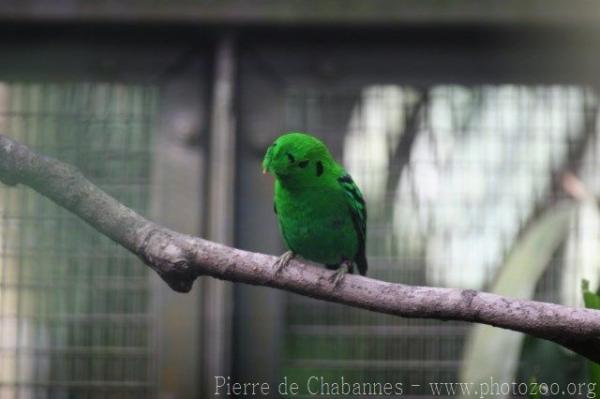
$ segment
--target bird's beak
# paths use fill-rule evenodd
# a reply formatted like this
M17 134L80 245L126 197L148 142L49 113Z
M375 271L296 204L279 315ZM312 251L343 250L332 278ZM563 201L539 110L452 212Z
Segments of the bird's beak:
M264 175L268 174L269 170L270 162L270 160L266 162L263 162L261 166L262 166L262 174Z

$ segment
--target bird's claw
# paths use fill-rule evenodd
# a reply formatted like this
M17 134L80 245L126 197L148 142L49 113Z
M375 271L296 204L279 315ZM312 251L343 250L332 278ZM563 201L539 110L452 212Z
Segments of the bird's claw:
M294 257L295 255L296 254L291 251L287 251L279 257L273 266L275 269L275 275L278 275L289 263Z
M340 284L349 270L349 268L347 264L346 263L342 263L338 269L333 273L329 279L330 282L336 287Z

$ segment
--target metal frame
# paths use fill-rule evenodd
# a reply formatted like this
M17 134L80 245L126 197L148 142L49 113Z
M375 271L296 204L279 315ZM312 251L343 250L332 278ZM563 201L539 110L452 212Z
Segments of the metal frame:
M455 0L450 3L443 0L307 0L300 2L293 0L280 0L276 2L265 0L223 0L212 2L181 0L175 2L161 1L128 0L116 6L114 2L107 0L98 0L94 2L77 1L49 6L45 0L30 0L26 2L10 1L0 4L0 21L9 22L96 23L175 24L200 24L218 26L264 25L295 26L385 26L390 27L402 24L459 26L467 24L483 26L495 26L551 24L557 26L568 24L575 26L587 25L594 26L600 22L600 7L597 3L583 0L554 0L550 2L542 0Z
M459 28L446 26L435 29L407 28L391 31L320 30L316 29L279 31L277 35L256 31L246 34L239 44L240 52L238 178L238 197L243 199L237 206L238 220L237 245L243 248L277 254L283 251L275 218L269 205L272 200L271 179L260 179L257 172L263 151L275 137L285 129L285 90L296 87L342 89L347 97L358 96L359 89L368 83L410 85L418 88L435 84L458 84L470 86L489 83L546 84L551 82L593 85L600 83L596 71L600 69L600 57L592 51L596 43L589 39L592 31L576 32L567 27ZM282 337L284 327L286 294L262 288L240 286L236 290L234 374L237 381L280 381ZM347 118L343 115L336 115L340 138ZM334 153L341 153L341 143L332 139Z
M131 2L121 14L110 14L107 2L97 2L79 13L72 9L41 9L37 14L19 4L0 5L0 19L15 24L40 21L72 24L69 28L55 26L1 31L6 39L0 45L3 56L0 78L40 78L40 60L53 59L44 66L43 78L60 79L78 78L132 81L164 80L165 107L161 116L161 136L157 141L157 155L167 147L181 155L178 159L158 157L155 175L157 187L163 194L155 196L154 218L170 227L191 234L202 234L206 225L210 237L246 248L278 254L282 249L271 207L270 182L256 173L262 152L271 139L285 128L285 88L297 86L346 87L349 92L371 81L424 85L439 82L471 85L490 81L530 83L563 82L597 84L600 60L594 39L599 31L593 24L599 19L595 5L558 1L555 9L537 1L521 15L515 14L523 2L492 2L501 12L494 14L474 0L461 2L463 8L433 9L437 2L395 2L410 10L403 13L378 12L379 18L373 14L343 14L335 22L347 28L336 31L322 27L339 7L318 15L311 7L292 18L279 6L280 15L263 7L243 15L234 15L227 11L235 1L214 5L212 17L203 4L179 8L177 14L161 15L161 8L139 12L142 2ZM156 304L158 325L175 327L161 330L159 368L167 371L159 377L162 392L182 397L194 397L210 388L210 375L230 368L240 382L252 377L277 382L282 331L285 317L283 292L239 285L231 293L228 288L219 288L221 308L230 307L226 299L234 295L233 327L227 327L230 309L221 314L221 332L232 329L233 355L216 356L212 366L202 368L205 353L197 352L210 341L202 331L208 318L203 310L201 296L214 293L199 287L185 297L171 292L157 279L156 286L161 295ZM262 26L238 31L235 47L227 39L222 39L217 64L233 67L213 77L226 85L238 81L220 94L218 89L213 92L212 103L224 105L208 110L209 86L204 79L216 65L199 58L213 59L216 27L225 22ZM77 24L83 21L114 24L125 23L115 31L101 30L94 34ZM199 112L189 127L178 127L178 110L189 115ZM188 28L165 34L165 23L188 23ZM195 216L180 220L168 210L186 208ZM238 160L234 170L219 171L220 161ZM210 169L205 154L193 145L212 145ZM221 354L226 352L229 331L217 343ZM232 205L233 186L242 201ZM203 179L212 180L210 200ZM211 25L211 30L193 26L197 21ZM203 127L211 119L210 141ZM53 42L40 42L40 35L52 38ZM237 230L232 232L230 220L235 219ZM227 232L215 228L224 222ZM211 213L218 204L222 205L220 212ZM195 38L204 36L204 41L198 44ZM283 28L289 22L297 28ZM370 27L362 32L355 26ZM581 21L581 30L572 29ZM235 153L229 146L237 142ZM190 172L190 162L198 172Z
M207 237L212 240L230 245L234 245L235 217L234 206L236 159L233 155L237 139L234 100L236 85L236 46L235 37L231 34L226 33L217 39L214 61L214 79L211 103L211 122L208 158L208 203L206 215L207 225ZM212 386L215 376L226 376L230 374L231 362L233 299L233 288L231 283L210 278L202 281L203 326L202 331L202 373L200 378L204 382L202 388L202 396L209 396L212 392Z
M20 37L18 41L12 40L0 41L4 61L0 67L0 80L49 81L101 81L131 83L155 83L161 86L161 107L156 119L158 127L154 145L152 180L151 218L176 230L202 236L205 201L204 183L205 175L204 144L208 122L208 81L211 52L209 43L186 36L186 41L176 34L167 37L159 32L139 36L128 30L104 31L92 37L70 29L45 31L44 29L10 28L4 27L0 32L6 38ZM154 343L157 351L156 366L151 380L157 384L159 396L198 397L201 383L199 379L201 354L201 291L197 289L185 296L174 293L156 276L150 275L153 292L153 322L157 332ZM188 214L184 217L172 209L186 209ZM39 40L40 35L54 39L47 41Z

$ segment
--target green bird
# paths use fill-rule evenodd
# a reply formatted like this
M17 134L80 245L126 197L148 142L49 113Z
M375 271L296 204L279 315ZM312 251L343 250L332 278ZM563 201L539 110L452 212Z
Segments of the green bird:
M368 267L365 254L367 213L364 199L361 192L350 176L334 158L324 143L311 135L298 132L291 132L278 137L267 150L262 164L264 173L270 173L276 178L274 192L274 208L278 221L280 230L289 251L282 255L275 264L277 274L296 255L315 262L326 265L327 269L338 270L332 276L332 282L336 285L340 282L346 272L352 272L355 263L361 275L365 275Z

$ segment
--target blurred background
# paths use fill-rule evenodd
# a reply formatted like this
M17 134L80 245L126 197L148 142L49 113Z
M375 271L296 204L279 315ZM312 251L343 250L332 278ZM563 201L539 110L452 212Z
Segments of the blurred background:
M261 174L260 162L267 146L282 132L302 129L322 138L351 173L365 195L369 213L367 253L370 277L395 282L487 290L510 296L581 306L581 279L589 279L593 290L598 289L600 219L596 197L600 192L600 145L598 141L600 4L582 0L371 0L241 0L13 1L0 1L0 131L43 153L76 165L95 183L127 205L170 228L255 251L278 254L284 251L272 210L272 179ZM456 322L399 319L274 290L200 278L190 294L174 294L135 257L48 200L26 188L2 188L0 198L0 399L61 398L203 398L213 396L217 374L239 381L279 383L284 377L303 386L310 375L330 381L405 383L405 397L431 397L428 382L528 381L569 382L589 381L586 361L548 342L497 329Z

